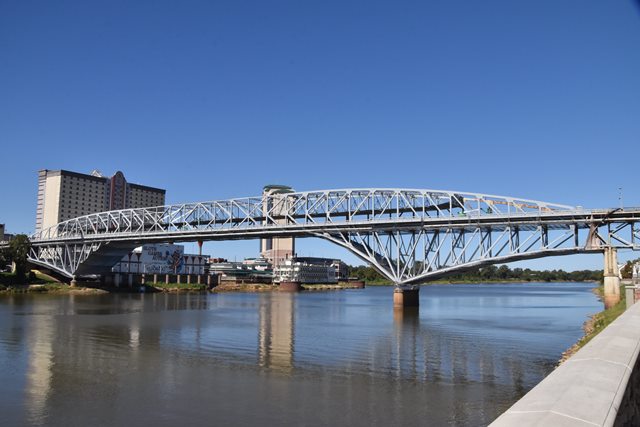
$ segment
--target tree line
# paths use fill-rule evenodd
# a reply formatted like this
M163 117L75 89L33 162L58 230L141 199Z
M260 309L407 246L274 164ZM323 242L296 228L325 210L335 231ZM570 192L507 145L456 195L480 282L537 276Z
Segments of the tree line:
M548 270L540 271L536 270L517 268L512 269L506 265L497 266L493 265L471 269L463 272L448 275L444 280L455 282L501 281L541 281L545 282L558 281L601 281L603 278L603 270L582 270L569 272L562 270ZM387 282L389 281L385 278L372 267L368 266L349 266L349 276L370 282Z
M621 274L622 278L626 279L630 279L632 278L633 270L633 265L639 263L640 263L640 258L636 258L638 259L631 260L626 262L624 266L621 269Z
M9 246L0 250L0 266L4 269L5 265L13 264L14 268L14 278L16 283L27 283L28 263L28 256L31 244L27 235L19 234L13 237L9 242Z

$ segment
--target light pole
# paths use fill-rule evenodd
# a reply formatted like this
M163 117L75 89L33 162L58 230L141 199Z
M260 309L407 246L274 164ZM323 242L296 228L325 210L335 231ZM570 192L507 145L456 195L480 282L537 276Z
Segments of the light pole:
M623 188L621 187L618 188L619 192L619 201L620 209L623 209Z

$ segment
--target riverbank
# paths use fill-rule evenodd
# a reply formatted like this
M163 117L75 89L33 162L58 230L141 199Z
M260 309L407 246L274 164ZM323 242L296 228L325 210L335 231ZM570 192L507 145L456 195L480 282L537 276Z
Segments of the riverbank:
M107 293L107 291L99 289L87 287L71 287L58 281L52 277L34 270L27 276L27 283L22 283L13 273L0 273L0 294L58 294L62 295L67 294L92 294Z
M278 289L278 285L261 283L223 283L211 289L211 292L215 293L232 292L265 292L274 291Z
M208 289L206 284L188 283L164 283L160 282L149 284L141 285L138 289L142 289L146 292L169 292L173 293L186 292L206 292Z
M626 298L624 286L620 286L620 292L621 298L619 302L612 307L599 312L591 316L583 325L584 335L580 340L562 354L559 365L568 359L596 336L617 318L626 310ZM604 297L604 286L600 285L592 290L602 301Z
M58 282L15 285L6 286L0 284L0 294L21 294L25 293L40 294L94 294L117 293L154 293L158 292L167 293L218 293L237 292L250 293L279 291L279 286L275 284L254 283L242 284L231 283L219 285L210 289L203 284L169 283L160 283L148 284L131 287L111 287L107 288L95 287L74 287ZM302 291L331 291L351 289L362 289L358 286L346 284L302 284Z
M72 287L59 283L55 283L15 285L7 286L0 285L0 295L5 294L44 294L67 295L86 295L105 294L110 292L102 289L83 287Z
M248 284L233 284L222 284L217 286L210 291L214 293L233 292L262 292L279 291L279 285L275 284L252 283ZM358 285L353 285L348 282L333 284L302 284L301 286L303 291L331 291L351 289L363 289Z

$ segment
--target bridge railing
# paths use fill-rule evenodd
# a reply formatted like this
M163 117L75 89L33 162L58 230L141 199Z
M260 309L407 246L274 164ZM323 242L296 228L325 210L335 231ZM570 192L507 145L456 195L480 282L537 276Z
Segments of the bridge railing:
M382 221L397 221L405 219L418 219L426 222L448 218L466 218L495 217L550 214L554 212L576 210L570 206L517 198L473 193L436 190L394 189L347 189L278 194L217 201L192 203L102 212L70 219L36 233L31 238L35 242L62 239L81 238L98 235L142 234L191 232L197 230L265 228L282 228L291 226Z

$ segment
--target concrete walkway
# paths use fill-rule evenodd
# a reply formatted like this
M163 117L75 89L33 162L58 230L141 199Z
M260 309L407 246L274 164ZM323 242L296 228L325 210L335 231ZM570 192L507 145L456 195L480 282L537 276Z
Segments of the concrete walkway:
M492 427L565 426L592 426L637 425L640 406L638 395L640 391L640 368L637 363L640 350L640 304L635 304L576 353L491 424Z

